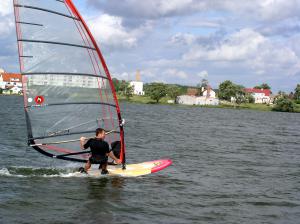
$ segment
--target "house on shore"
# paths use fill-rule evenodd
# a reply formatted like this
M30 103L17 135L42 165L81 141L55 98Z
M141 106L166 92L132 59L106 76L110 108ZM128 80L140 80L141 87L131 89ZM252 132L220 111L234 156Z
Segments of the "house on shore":
M185 95L178 96L176 101L178 104L193 105L219 105L219 100L220 99L216 98L216 94L211 87L211 86L208 85L202 92L202 96L197 96L193 94Z
M255 101L255 103L260 104L267 103L265 104L270 104L272 100L271 99L271 91L268 89L261 89L249 88L245 88L244 90L245 92L250 94L254 97Z
M2 89L3 94L21 94L22 92L22 78L21 74L13 73L6 73L5 71L1 70L0 75L0 89Z
M139 69L136 74L136 80L134 81L132 81L128 84L133 87L133 94L138 95L145 95L145 94L143 90L143 82L141 80L140 73Z

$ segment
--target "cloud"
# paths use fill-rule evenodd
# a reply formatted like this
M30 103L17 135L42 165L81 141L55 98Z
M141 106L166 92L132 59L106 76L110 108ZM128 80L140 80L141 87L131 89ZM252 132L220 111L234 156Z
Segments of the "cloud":
M228 38L223 40L221 44L216 44L213 48L209 48L201 45L196 45L192 48L185 54L183 56L183 60L198 60L200 59L214 61L237 61L244 60L250 57L252 57L257 50L259 46L263 45L266 41L265 37L258 33L250 29L244 29L240 31L232 34Z
M207 37L206 39L201 36L181 33L171 37L170 43L183 46L184 50L180 58L154 60L149 61L145 64L146 66L164 69L171 67L183 71L189 70L192 68L197 69L202 68L206 69L199 73L191 72L198 77L202 78L208 75L207 69L209 68L215 71L219 71L224 68L234 71L235 74L238 69L240 74L249 73L267 76L276 74L280 76L290 75L295 75L300 69L300 36L281 40L273 40L250 28L246 28L224 36L219 35L218 38ZM201 42L203 40L205 44Z
M214 12L218 11L227 12L237 15L243 15L239 19L251 18L256 20L275 21L283 20L292 16L299 18L300 4L298 0L261 0L243 1L221 0L205 0L201 1L197 0L172 0L168 1L162 0L146 0L142 1L138 0L122 0L124 1L114 0L104 1L88 0L88 3L93 6L110 14L128 18L133 18L156 19L164 17L184 16L199 12L206 13L210 11Z
M300 33L300 25L299 21L294 18L290 18L282 21L280 21L277 23L268 24L258 28L257 30L262 34L266 36L280 36L287 37L292 36L296 34Z
M186 72L182 71L172 68L171 68L169 69L168 69L164 71L163 70L163 74L172 78L175 78L184 79L188 78L188 74Z
M203 78L207 78L208 76L208 72L205 70L204 70L197 74L198 77Z
M197 37L195 35L187 33L188 34L182 33L179 33L175 34L175 35L171 37L170 44L188 45L194 44L197 39Z
M12 13L13 13L13 1L11 0L1 0L0 3L0 16L4 16L3 17L8 15Z
M112 73L112 77L115 78L122 80L128 80L129 78L129 74L126 72L122 72L124 73Z
M180 14L184 14L189 13L187 9L192 9L193 7L194 0L174 0L170 1L158 0L155 1L151 0L146 0L142 1L136 0L125 0L121 1L117 0L102 1L88 0L88 3L108 13L124 17L133 18L138 18L153 19L175 15Z
M122 25L122 18L105 14L93 19L88 19L88 24L96 38L100 41L101 45L104 45L116 48L120 47L125 48L131 48L135 46L137 41L136 33L134 31L132 32L128 32Z
M295 17L300 18L299 12L300 10L300 4L299 0L292 0L288 1L282 0L266 0L262 1L255 1L258 6L257 14L264 20L274 21L278 21L293 17Z
M251 29L246 28L235 33L231 34L213 47L206 47L196 43L188 48L190 49L183 55L182 59L187 62L196 61L206 61L215 63L219 63L219 65L236 66L236 63L252 69L258 74L265 74L272 71L277 73L281 70L285 70L286 74L290 75L295 74L299 66L300 59L290 46L285 46L285 41L281 42L274 42L261 34Z
M11 0L4 0L0 1L0 39L3 39L14 30L14 18L12 14L13 12L13 1Z
M226 32L222 30L219 30L211 34L205 36L203 35L197 35L189 33L178 33L170 37L169 44L173 45L182 46L190 46L199 45L203 46L207 48L210 48L218 44L223 40L227 33Z
M7 37L7 35L11 34L14 30L15 25L13 19L11 17L5 18L6 17L1 18L0 16L0 39L2 39L6 37Z
M194 20L194 17L193 20L187 21L182 24L185 26L195 27L202 28L220 28L222 24L222 22L221 20L217 21L216 19L211 19L211 20L203 18L200 19L202 20Z
M113 16L107 14L103 14L95 18L88 18L88 24L96 38L101 44L106 46L110 48L110 50L115 49L130 49L137 46L137 41L138 43L139 38L143 37L148 31L152 29L152 25L151 22L148 22L139 27L133 29L129 29L123 26L123 20L121 17Z

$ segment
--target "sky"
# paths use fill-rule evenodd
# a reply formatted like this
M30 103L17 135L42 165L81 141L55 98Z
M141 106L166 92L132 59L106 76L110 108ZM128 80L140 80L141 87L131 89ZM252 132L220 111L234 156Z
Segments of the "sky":
M141 79L145 82L160 82L196 86L204 78L209 80L210 85L214 88L218 88L219 84L226 80L248 87L252 87L264 83L270 84L273 92L281 90L287 92L293 91L300 80L300 0L158 0L72 0L85 19L98 43L112 76L121 79L134 79L136 71L140 69ZM12 0L0 0L0 67L9 72L18 72L19 70Z

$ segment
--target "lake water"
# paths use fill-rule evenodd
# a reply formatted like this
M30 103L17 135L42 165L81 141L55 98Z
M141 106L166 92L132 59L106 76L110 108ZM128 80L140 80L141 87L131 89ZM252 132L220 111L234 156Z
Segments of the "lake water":
M69 174L78 164L47 158L25 145L27 136L21 97L0 96L0 223L144 223L288 223L295 224L300 222L300 114L192 107L155 105L145 105L122 103L123 117L127 120L126 129L127 157L128 163L140 162L162 158L170 158L174 161L172 166L158 173L136 178L107 177L101 178L75 177Z

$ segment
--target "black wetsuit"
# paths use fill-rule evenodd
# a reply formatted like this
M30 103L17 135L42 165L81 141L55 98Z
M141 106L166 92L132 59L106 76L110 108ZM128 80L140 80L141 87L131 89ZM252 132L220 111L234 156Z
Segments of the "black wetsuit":
M115 156L115 157L119 159L120 158L120 154L121 142L119 141L114 141L116 142L112 142L111 145L112 150L111 150Z
M90 147L92 156L89 159L89 161L93 164L103 164L107 163L108 158L106 154L109 153L109 144L105 141L101 139L93 138L94 139L90 139L84 144L84 148L86 149L89 147Z

